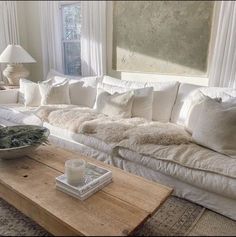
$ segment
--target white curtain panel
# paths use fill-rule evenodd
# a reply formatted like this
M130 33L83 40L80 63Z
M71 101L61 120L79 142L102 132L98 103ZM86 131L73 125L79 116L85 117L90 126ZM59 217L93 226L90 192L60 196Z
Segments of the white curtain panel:
M90 76L94 75L101 76L106 74L106 12L107 10L106 1L82 1L81 4L82 17L81 38L81 56L82 76Z
M19 33L18 23L17 10L17 2L15 1L0 1L0 55L7 46L9 44L20 44ZM5 66L5 65L0 64L0 72L1 70L0 76L0 80L3 80L2 72Z
M62 73L63 73L62 51L61 38L60 14L59 7L59 1L40 1L40 14L41 36L42 45L43 67L43 74L45 79L47 77L46 76L50 69L54 69Z
M209 76L209 86L214 86L236 88L236 3L233 1L222 1L220 6L219 13L219 18L217 31L214 51Z

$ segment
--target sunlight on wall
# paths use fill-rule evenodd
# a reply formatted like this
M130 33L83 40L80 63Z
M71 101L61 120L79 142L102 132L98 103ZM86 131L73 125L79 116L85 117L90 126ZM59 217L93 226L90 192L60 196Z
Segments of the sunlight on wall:
M203 76L207 74L208 55L214 5L214 1L134 1L118 1L113 3L113 63L112 68L117 71L136 72L146 72L182 75L187 76Z

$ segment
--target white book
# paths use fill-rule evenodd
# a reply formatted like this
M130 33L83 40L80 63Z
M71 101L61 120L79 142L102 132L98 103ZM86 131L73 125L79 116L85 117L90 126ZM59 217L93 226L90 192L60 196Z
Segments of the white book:
M99 187L105 182L110 181L108 180L112 180L112 177L109 177L103 180L100 180L96 182L91 185L90 185L85 189L81 190L83 191L78 190L76 186L69 185L66 180L66 176L64 175L62 175L64 176L60 178L62 180L63 177L63 179L64 182L56 182L56 185L62 187L60 188L64 188L75 193L80 196L85 194L89 192L94 188Z
M76 186L70 185L67 181L65 174L64 174L60 176L56 177L56 184L60 184L61 187L65 187L70 190L76 193L78 194L76 195L82 195L88 192L95 187L99 186L101 184L105 181L112 179L112 173L111 171L99 166L89 163L87 163L85 173L84 178L82 182Z
M100 186L95 187L85 194L81 195L79 195L75 192L70 189L66 188L65 186L61 186L58 184L56 184L56 189L57 189L69 195L79 199L79 200L83 201L95 193L103 188L107 185L112 182L112 179L108 179L110 180L107 180L99 185Z

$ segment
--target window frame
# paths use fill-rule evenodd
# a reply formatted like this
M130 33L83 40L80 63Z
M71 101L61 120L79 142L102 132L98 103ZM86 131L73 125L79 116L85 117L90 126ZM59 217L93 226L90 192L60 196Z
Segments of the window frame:
M59 9L60 23L61 43L62 57L63 71L66 76L67 74L66 74L65 59L65 50L64 43L72 42L77 43L75 42L81 43L81 41L79 40L65 40L64 37L64 29L63 25L64 19L63 12L62 10L63 6L75 5L79 3L81 4L81 1L60 1L59 4ZM68 73L69 76L82 76L80 75L69 75Z

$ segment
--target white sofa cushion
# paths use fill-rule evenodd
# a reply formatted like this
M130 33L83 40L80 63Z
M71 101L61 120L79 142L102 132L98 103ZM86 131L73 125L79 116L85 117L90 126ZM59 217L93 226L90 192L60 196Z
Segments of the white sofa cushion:
M41 81L37 83L27 79L20 79L20 86L18 98L18 102L21 104L25 104L25 106L40 106L42 101L41 102L42 98L40 91L39 85L49 86L48 87L48 88L53 87L51 86L56 87L66 82L67 80L66 78L58 77L56 75L56 77L49 79L45 81ZM65 89L65 94L67 91L67 89Z
M102 113L104 114L112 117L129 118L131 117L131 111L134 97L134 93L133 91L129 91L124 93L119 93L111 94L108 92L99 87L97 89L97 94L96 101L94 107L94 108L98 113Z
M89 77L75 76L65 75L55 70L51 69L47 75L47 79L53 79L55 83L59 83L66 78L67 79L69 80L69 89L71 104L77 105L85 107L88 107L92 108L94 105L96 99L97 87L98 82L102 81L102 77L93 76Z
M134 94L134 98L132 108L132 117L141 117L150 120L152 120L152 113L153 93L153 87L144 88L136 89L132 89L124 87L120 87L104 83L99 83L99 85L98 86L111 94L113 94L117 92L119 93L123 93L128 91L133 90Z
M198 166L202 164L196 161L196 157L201 157L207 161L208 160L209 168L213 162L214 166L218 166L220 171L228 171L232 173L235 168L234 160L229 157L224 155L202 147L201 146L193 145L186 147L185 152L180 152L176 146L168 146L164 147L162 146L156 145L156 149L160 155L160 159L156 159L153 157L146 154L139 153L131 150L130 149L120 148L118 150L119 155L128 161L133 162L134 167L139 164L141 169L145 167L150 169L147 171L153 170L157 171L163 174L168 175L168 177L172 177L176 180L180 180L185 183L189 183L193 187L198 187L205 191L207 191L221 196L227 197L232 200L236 198L235 179L228 176L222 174L196 168L196 169L189 167L184 166L179 163L172 162L167 158L166 160L165 157L178 156L182 156L186 160L190 160L189 157L191 153L195 153L191 155L191 156ZM147 176L148 174L144 171L143 175ZM209 202L208 197L205 192L206 198Z
M152 115L152 119L156 121L167 122L171 121L170 120L171 112L176 98L179 84L180 83L175 81L171 82L140 82L121 80L108 76L104 76L103 83L109 84L115 86L127 88L132 89L134 89L146 87L153 87L153 94Z
M19 90L17 89L12 89L8 90L0 90L0 104L17 103L18 101L19 94Z
M69 83L67 79L66 79L59 84L55 85L54 86L51 82L51 80L42 82L39 83L39 89L41 96L41 105L56 104L70 104L69 84Z
M37 125L42 126L42 122L40 118L34 114L34 113L36 109L35 107L26 107L22 104L18 104L9 104L1 105L0 108L0 117L1 119L11 123L14 124L22 124Z
M181 83L175 103L172 112L171 118L171 122L184 126L188 132L192 133L192 129L193 130L198 118L198 115L204 96L207 96L214 99L218 98L224 101L228 99L230 95L236 95L236 90L228 88L210 87L202 87L195 85L185 83Z
M36 106L34 107L40 106L41 102L41 95L40 93L38 84L33 82L22 82L24 87L24 105L27 106Z
M96 98L97 89L97 85L100 80L101 82L101 78L95 77L86 77L79 80L69 80L69 86L70 94L71 104L78 105L80 106L93 108Z
M201 111L198 116L198 119L194 128L193 133L193 139L199 144L223 154L228 155L236 159L236 104L234 100L234 103L224 102L220 103L208 97L207 97L202 103Z
M95 138L91 136L87 136L82 134L75 133L69 130L54 126L44 121L43 126L49 129L50 131L50 135L55 136L73 143L75 142L78 143L85 145L106 153L110 155L113 153L113 148L112 146L107 144L103 141Z
M174 104L173 109L171 115L171 122L184 126L189 110L189 106L191 106L191 96L196 90L200 88L200 86L191 84L183 83L182 82L179 86L179 87L175 103ZM190 100L190 101L188 100L189 98Z
M205 95L211 98L221 98L223 102L227 100L228 100L229 96L236 97L236 89L220 87L202 87L201 89L200 87L200 91Z
M39 106L41 101L41 98L38 99L38 96L41 97L38 86L38 84L32 81L27 79L21 78L19 84L20 84L19 93L18 102L21 104L25 104L25 94L27 91L27 103L30 104L31 102L36 105L34 106ZM26 91L25 88L26 84L29 84ZM34 93L35 93L35 98L32 98ZM32 88L32 92L31 94L31 90Z
M105 75L102 82L108 84L115 86L128 88L132 89L141 88L145 87L146 83L142 82L128 81L119 79Z
M188 131L191 135L198 121L199 115L201 112L203 104L203 102L206 98L210 98L210 97L203 94L200 89L193 93L192 97L192 100L189 99L190 103L188 114L187 113L186 119L184 122L184 126L187 131ZM220 97L214 97L216 98L211 98L218 102L222 102L222 98Z
M172 82L150 82L146 83L146 87L152 87L154 88L153 93L153 112L152 119L155 121L165 122L169 122L170 120L172 109L176 98L179 85L179 82L174 81Z

